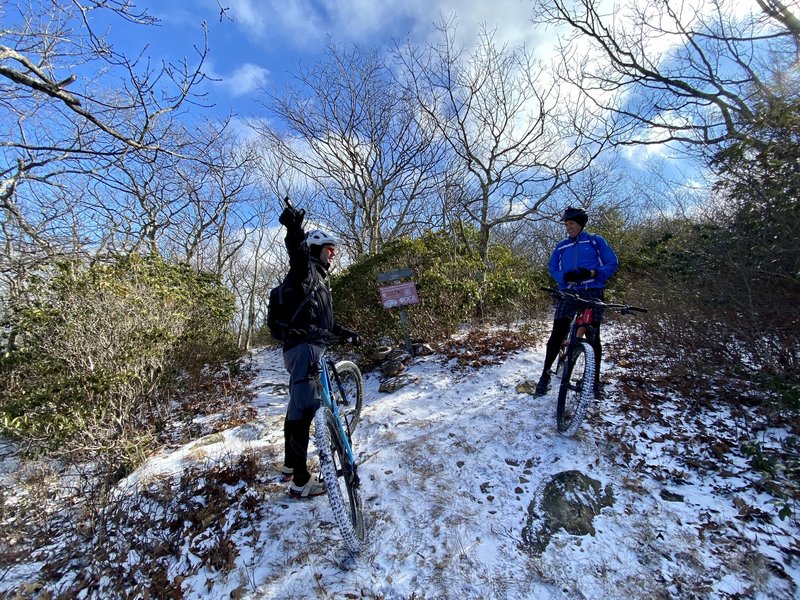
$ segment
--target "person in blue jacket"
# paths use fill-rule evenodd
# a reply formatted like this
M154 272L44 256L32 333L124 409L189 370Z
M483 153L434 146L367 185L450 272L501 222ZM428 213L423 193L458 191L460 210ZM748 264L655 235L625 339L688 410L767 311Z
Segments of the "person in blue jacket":
M577 292L582 297L603 300L605 284L617 271L619 264L617 256L603 237L584 231L589 215L581 208L567 207L562 218L566 228L567 238L557 244L548 262L549 272L560 290ZM552 331L547 343L543 371L535 390L536 395L544 395L548 389L551 377L551 368L563 341L568 334L571 321L577 310L576 302L568 299L561 299L556 303ZM595 353L595 371L594 392L596 397L600 397L599 375L602 349L599 329L603 313L602 309L593 309L593 324L597 332L593 345Z

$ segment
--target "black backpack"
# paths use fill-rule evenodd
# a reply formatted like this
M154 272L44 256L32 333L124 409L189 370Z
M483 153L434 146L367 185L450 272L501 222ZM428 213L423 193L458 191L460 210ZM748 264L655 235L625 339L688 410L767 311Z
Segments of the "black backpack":
M287 341L289 337L289 330L297 327L294 323L304 307L311 301L320 283L319 278L315 277L307 292L304 286L291 282L287 275L278 287L270 289L267 313L267 324L273 338L279 341Z

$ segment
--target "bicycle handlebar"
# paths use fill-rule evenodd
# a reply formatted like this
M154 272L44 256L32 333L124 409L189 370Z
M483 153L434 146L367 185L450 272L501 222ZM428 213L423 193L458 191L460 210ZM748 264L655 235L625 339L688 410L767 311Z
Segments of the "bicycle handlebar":
M580 296L575 292L567 292L554 288L541 287L540 290L545 291L556 297L564 299L570 299L587 306L591 307L600 308L617 311L621 314L628 314L632 312L637 312L646 313L649 309L632 306L627 304L611 303L606 303L600 300L594 299L584 298Z
M361 343L356 343L353 338L349 336L335 335L331 333L327 338L328 343L333 344L343 344L357 346Z

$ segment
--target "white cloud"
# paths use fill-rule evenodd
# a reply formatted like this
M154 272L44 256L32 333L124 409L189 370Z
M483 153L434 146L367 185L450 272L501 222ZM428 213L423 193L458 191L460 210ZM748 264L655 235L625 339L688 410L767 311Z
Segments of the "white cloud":
M229 95L237 98L248 94L256 90L261 86L266 83L269 75L269 70L253 63L244 63L240 65L228 74L219 73L214 62L209 60L204 64L204 71L209 78L219 87L225 90Z
M331 30L353 41L362 41L385 29L392 23L398 23L408 2L383 2L367 0L353 0L349 2L341 2L334 0L328 0L324 3Z
M248 37L277 45L289 42L293 47L301 48L310 44L317 45L325 36L324 17L313 3L308 0L274 0L267 2L256 0L227 0L228 15Z
M225 5L229 10L229 16L233 19L246 31L257 36L262 35L267 26L269 11L259 10L255 5L256 3L252 0L228 0Z
M433 41L436 35L433 24L442 17L457 16L459 41L469 47L483 24L497 31L497 42L502 43L540 43L544 32L534 27L530 20L532 4L518 0L498 0L488 3L483 0L407 0L400 2L393 0L271 0L267 2L252 0L230 0L226 3L230 15L247 36L272 44L287 44L294 48L310 50L323 45L328 34L338 41L378 44L408 35L417 42Z
M222 84L226 87L233 96L238 97L249 93L257 89L266 82L269 72L268 70L253 63L244 63L237 68L228 76L223 78Z
M442 0L436 3L424 0L414 0L410 7L422 32L426 31L431 35L435 36L431 23L438 20L440 16L447 18L455 15L458 25L458 42L468 46L474 41L483 25L492 30L496 30L495 40L499 43L508 43L512 45L524 43L538 43L543 32L535 28L531 21L532 3L515 0L496 0L489 2L482 0Z
M272 3L276 10L277 29L282 33L287 34L294 45L301 48L320 43L324 39L326 27L325 22L325 16L319 13L312 3L306 0L285 0Z

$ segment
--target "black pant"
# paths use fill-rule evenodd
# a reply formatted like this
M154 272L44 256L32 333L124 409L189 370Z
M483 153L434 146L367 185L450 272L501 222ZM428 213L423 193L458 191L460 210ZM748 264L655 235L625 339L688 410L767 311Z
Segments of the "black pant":
M302 419L291 420L287 419L284 422L285 455L284 466L293 468L293 484L300 486L305 485L311 477L307 467L307 456L310 439L310 428L314 414L314 410L305 410Z
M570 331L571 318L560 318L554 320L552 331L547 343L543 372L548 372L552 366L557 356L562 343ZM600 336L600 322L593 322L592 326L595 330L592 346L594 350L595 358L595 376L594 381L595 389L598 389L602 348Z

